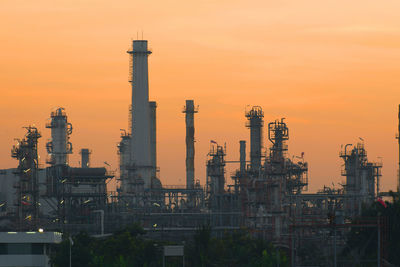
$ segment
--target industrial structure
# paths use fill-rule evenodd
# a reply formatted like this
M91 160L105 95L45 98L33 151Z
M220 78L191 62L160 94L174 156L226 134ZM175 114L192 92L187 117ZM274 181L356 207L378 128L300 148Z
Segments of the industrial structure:
M0 232L0 245L1 249L0 258L0 267L20 266L23 267L51 267L52 265L50 258L51 249L54 244L58 244L62 242L62 234L57 232L45 232Z
M81 148L81 167L70 166L67 156L73 152L70 138L72 127L63 108L54 110L46 127L51 130L51 139L46 145L48 155L47 168L40 167L38 155L38 139L42 136L36 127L26 127L27 133L12 149L11 156L18 160L18 168L0 171L0 227L6 230L16 227L22 231L43 227L76 233L83 230L96 234L113 231L133 222L138 222L152 234L161 238L182 238L193 233L200 225L209 224L216 234L245 227L251 230L253 234L272 241L277 245L288 248L302 245L301 240L312 237L316 240L327 240L327 233L309 228L316 222L325 225L334 219L342 224L359 215L363 206L372 203L380 194L379 187L382 163L369 162L364 142L353 145L347 143L339 155L344 160L342 173L346 182L339 188L325 187L316 193L306 193L308 185L308 164L304 158L304 153L290 158L287 142L290 138L289 127L284 118L264 122L265 115L261 106L255 106L245 112L246 126L250 131L250 158L246 154L246 140L240 140L240 159L233 161L226 161L226 146L211 140L206 166L206 182L202 186L195 175L194 161L195 155L195 138L194 115L199 111L193 100L187 100L183 111L186 123L186 186L171 186L162 184L157 163L156 102L149 100L148 57L151 53L145 40L134 40L130 52L130 80L132 92L132 104L129 110L129 130L121 130L121 139L118 144L119 169L117 175L103 167L92 167L90 161L91 149ZM226 176L226 164L239 163L239 167L230 178ZM114 178L119 181L116 192L107 189L107 182ZM292 259L301 261L301 252L292 250ZM400 109L399 105L399 133L400 129ZM347 231L344 226L339 232Z
M134 190L140 190L139 188L143 185L144 188L151 188L151 180L154 166L152 166L152 159L156 158L151 154L156 150L151 148L151 137L156 134L151 133L151 128L154 132L156 129L152 127L155 123L152 122L155 117L155 105L152 105L152 109L150 112L148 77L148 56L152 53L147 48L147 41L142 40L138 40L133 42L132 50L127 52L131 55L131 78L130 80L132 88L132 106L131 110L132 114L131 133L130 148L131 146L131 157L129 169L130 169L129 179L132 180L135 186Z
M183 110L183 113L185 113L186 131L186 185L187 189L193 189L194 185L194 158L195 152L194 141L195 143L194 135L195 131L194 124L194 114L198 112L198 108L194 107L194 100L186 100L186 105Z
M27 132L23 140L18 140L17 145L12 147L11 154L12 157L18 160L18 166L14 173L20 178L14 182L16 201L15 218L19 229L22 228L26 225L36 228L39 220L39 182L38 175L39 169L37 148L38 150L38 140L41 136L41 135L37 128L32 126L26 127Z
M373 163L368 161L366 151L363 143L359 143L352 148L348 152L347 147L353 145L349 144L345 145L344 150L340 152L340 157L344 159L344 163L342 171L342 175L346 177L346 184L344 188L344 192L347 196L344 210L346 215L351 216L361 215L363 205L369 204L374 201L375 197L379 194L379 184L381 173L382 163Z
M68 122L66 114L63 108L59 108L52 112L51 111L51 116L50 121L46 124L46 128L51 128L51 140L46 144L46 148L49 156L47 163L51 165L57 165L61 164L65 165L68 164L68 154L72 154L72 144L69 140L69 137L72 133L72 124Z

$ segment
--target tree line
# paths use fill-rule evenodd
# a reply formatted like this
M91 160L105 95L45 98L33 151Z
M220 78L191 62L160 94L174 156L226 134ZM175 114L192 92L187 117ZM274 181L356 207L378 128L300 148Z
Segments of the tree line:
M197 230L192 239L185 241L185 266L203 267L214 266L253 266L257 267L288 266L288 261L285 252L280 251L267 241L251 237L250 233L244 229L225 233L222 237L218 238L212 235L212 229L208 226L203 226ZM73 237L73 245L71 248L71 254L72 266L77 267L126 267L143 266L147 267L158 266L162 266L163 257L161 248L165 245L175 245L170 242L162 242L146 238L144 229L137 224L133 224L108 237L102 238L94 238L83 232ZM54 248L51 257L52 264L56 267L69 267L69 257L70 241L66 234L64 240ZM165 262L167 267L178 266L182 266L182 257L169 257Z

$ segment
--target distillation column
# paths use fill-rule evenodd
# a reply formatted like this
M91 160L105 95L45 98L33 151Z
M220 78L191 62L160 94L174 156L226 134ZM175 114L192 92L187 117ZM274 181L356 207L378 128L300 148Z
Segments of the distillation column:
M218 205L217 201L215 201L219 195L223 195L225 191L225 166L226 164L225 159L226 153L224 147L217 145L212 146L211 150L208 155L210 157L207 161L206 169L207 175L206 188L207 186L207 192L211 206L211 207L216 208Z
M151 52L147 48L147 40L134 40L133 43L132 50L127 52L131 55L131 75L132 97L132 114L131 137L131 168L133 172L131 178L136 179L142 179L145 188L149 188L151 184L152 162L151 163L150 124L149 92L148 79L148 57Z
M51 128L51 141L46 144L47 151L49 154L49 158L46 162L52 165L57 165L61 164L65 165L68 164L68 154L72 154L72 145L69 141L69 137L72 132L72 125L68 122L66 114L63 108L57 108L55 111L51 112L50 122L46 124L46 128Z
M340 156L344 161L344 168L342 171L342 175L346 177L346 189L345 193L348 197L346 199L346 211L350 216L361 215L362 209L362 204L371 204L379 192L379 181L381 174L382 163L372 162L368 162L367 154L363 143L359 143L350 150L346 149L353 144L347 144L344 148L344 150L340 152ZM375 183L377 187L375 192Z
M272 197L272 205L271 210L274 215L272 219L273 221L273 233L275 238L280 238L282 233L284 232L285 218L288 215L285 211L285 203L287 171L285 164L285 158L284 154L287 149L285 141L289 139L289 130L283 118L281 121L277 120L268 124L268 138L273 145L270 149L270 154L269 161L265 162L272 165L269 167L274 170L274 173L270 173L270 193Z
M246 113L245 117L249 120L246 125L250 130L250 154L251 170L254 172L259 172L261 164L261 153L263 145L263 138L262 134L263 128L263 123L264 114L260 106L254 106L251 110Z
M122 194L125 194L130 192L129 184L128 180L129 176L128 170L130 162L131 149L130 144L131 139L131 135L124 130L120 129L122 130L120 143L118 145L119 164L120 174L120 189Z
M268 138L272 144L272 146L270 150L270 155L271 161L276 162L280 162L278 163L284 162L285 154L288 149L286 144L285 143L289 138L289 130L285 122L283 117L280 121L276 120L275 122L270 122L268 125ZM281 168L284 166L280 166Z
M186 100L186 105L184 108L183 113L185 113L186 131L186 185L187 189L193 189L194 185L194 156L195 152L194 141L194 131L195 133L194 124L194 114L198 112L198 108L195 108L193 100Z

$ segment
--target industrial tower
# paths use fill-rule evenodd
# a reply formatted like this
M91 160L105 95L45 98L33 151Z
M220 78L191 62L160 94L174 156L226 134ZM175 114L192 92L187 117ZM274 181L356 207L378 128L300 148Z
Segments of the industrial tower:
M72 145L69 141L69 137L72 132L72 124L68 122L66 114L64 108L60 108L55 109L57 110L51 112L50 122L46 123L46 128L51 128L51 141L46 144L47 151L49 155L47 162L52 165L57 165L61 164L64 165L68 164L68 154L72 154Z
M183 113L185 113L186 131L186 185L187 189L193 189L194 185L194 157L195 153L194 140L194 135L195 131L194 124L194 114L198 112L198 108L194 106L194 100L186 100L186 105L183 110Z
M261 160L263 144L263 127L264 123L263 119L265 115L260 106L253 106L251 110L247 112L245 116L249 120L246 124L247 127L250 128L250 160L251 164L250 167L253 172L259 172L261 165Z
M352 216L361 215L362 209L362 205L365 204L372 203L379 194L379 188L381 173L382 163L378 162L370 162L367 157L367 153L364 146L364 143L358 143L354 146L350 144L345 145L344 150L339 153L344 162L342 172L342 176L346 177L345 193L348 197L346 200L346 205L345 209L346 215ZM346 148L353 146L350 150Z
M39 186L38 173L39 169L38 156L38 140L41 136L41 135L37 128L32 126L26 127L27 132L23 140L18 140L18 144L11 149L11 156L19 161L18 168L16 169L16 173L19 177L19 181L16 182L15 186L17 190L17 209L18 229L36 230L39 222Z
M132 113L131 136L130 145L131 149L130 170L131 171L130 178L136 181L140 180L143 184L144 188L150 188L152 175L153 172L152 159L151 138L151 111L149 101L148 68L148 57L151 53L147 47L147 40L133 40L132 50L127 52L131 55L131 78L130 80L132 88Z

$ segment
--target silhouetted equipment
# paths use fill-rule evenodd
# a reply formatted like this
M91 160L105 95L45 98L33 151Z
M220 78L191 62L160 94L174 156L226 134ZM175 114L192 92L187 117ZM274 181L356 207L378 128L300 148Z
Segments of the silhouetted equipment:
M240 172L243 173L246 171L246 142L245 140L241 140L240 143Z
M195 143L194 135L195 131L194 124L194 114L198 112L198 107L194 106L194 100L186 100L186 105L183 110L183 113L185 113L186 131L186 185L187 189L192 189L194 186L194 162L195 150L194 141Z
M151 148L151 112L149 102L148 68L148 56L152 53L147 49L147 40L134 40L132 46L132 50L128 51L131 56L131 78L130 80L132 88L132 115L131 136L130 147L131 145L131 153L129 175L129 179L131 179L133 184L143 184L144 188L150 188L153 170L152 161L152 152L155 152ZM135 190L140 190L141 186L135 188Z
M84 168L89 168L90 166L90 156L91 152L90 150L86 148L82 148L80 152L81 156L81 167Z
M46 124L46 128L51 128L51 141L46 144L47 151L49 155L47 162L52 165L63 164L68 164L68 154L72 154L72 145L69 141L69 137L72 132L72 124L68 122L66 114L64 108L59 107L51 113L50 121Z
M251 166L252 171L257 172L259 171L261 164L261 157L263 145L263 129L264 121L263 123L264 113L261 107L255 105L251 110L246 113L246 117L248 120L246 126L250 128L250 159L251 163L250 168Z
M364 141L355 145L346 144L339 155L344 161L342 174L347 180L339 188L325 186L316 193L305 193L308 188L308 164L304 158L304 152L299 156L290 156L287 143L289 139L289 128L284 118L270 121L267 130L268 138L263 138L264 112L260 106L254 106L245 113L246 125L250 130L250 165L246 159L246 140L240 140L239 160L226 160L226 143L223 147L212 140L206 163L206 180L203 186L194 177L195 141L194 114L198 112L193 100L187 100L184 108L186 127L186 185L162 185L157 164L156 101L149 101L148 70L148 51L146 40L134 40L130 52L130 80L132 88L132 101L128 117L129 125L128 130L121 129L121 139L118 145L119 164L118 168L118 182L116 192L106 188L107 184L114 176L111 165L103 161L106 166L93 168L90 161L91 150L84 148L80 149L81 163L80 168L69 165L68 155L72 153L72 145L69 141L73 126L68 121L64 108L56 108L45 128L51 128L51 139L46 145L49 158L47 168L39 168L38 139L42 136L36 127L26 127L27 133L12 149L11 156L18 160L18 167L10 170L0 170L0 227L36 230L38 226L48 229L61 229L74 234L83 230L93 233L112 232L133 222L138 222L152 235L162 239L177 239L193 234L199 226L209 224L216 235L246 227L255 236L270 240L280 247L292 248L296 246L299 250L291 251L292 262L302 262L300 249L311 240L329 246L323 256L336 255L336 244L343 244L350 227L348 222L361 214L362 205L371 203L384 194L379 192L382 164L368 161ZM236 171L226 178L226 164L238 164ZM400 108L399 104L399 131L396 137L399 145L399 171L400 167Z
M15 173L19 176L19 181L15 181L17 206L16 217L18 221L18 230L36 230L39 222L39 188L38 173L39 169L38 158L38 140L41 136L41 135L37 128L33 126L26 127L27 132L25 136L22 140L18 140L18 144L14 146L11 151L11 156L19 161L19 163Z
M372 203L379 193L379 182L381 174L382 163L373 163L368 161L366 151L364 147L364 143L359 143L350 150L346 150L352 144L347 144L341 152L339 157L343 158L344 162L342 173L346 178L345 194L351 197L346 199L345 210L348 216L352 216L361 215L362 208L362 204Z

